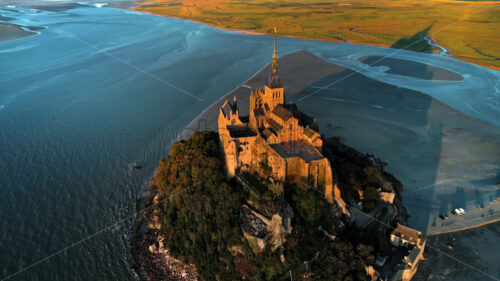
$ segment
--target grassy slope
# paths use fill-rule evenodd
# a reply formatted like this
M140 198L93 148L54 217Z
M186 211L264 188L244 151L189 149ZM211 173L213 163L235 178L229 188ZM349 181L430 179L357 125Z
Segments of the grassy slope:
M428 1L408 0L358 0L338 1L322 0L284 0L280 1L264 0L193 0L189 1L169 0L146 0L138 2L144 5L135 9L161 15L191 19L214 25L219 27L263 33L270 33L275 25L279 31L280 35L338 41L345 40L360 43L391 46L398 42L413 42L410 38L430 27L429 33L440 45L452 50L452 55L470 57L462 59L495 68L500 68L500 61L479 59L500 58L500 40L496 32L499 28L500 14L500 2L478 2L435 0ZM421 44L415 44L416 50L429 49Z

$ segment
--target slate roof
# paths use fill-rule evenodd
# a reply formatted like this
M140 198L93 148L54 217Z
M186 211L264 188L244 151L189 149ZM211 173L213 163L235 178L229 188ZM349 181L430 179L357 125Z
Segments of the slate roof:
M272 119L270 119L267 121L270 126L276 131L280 131L282 128L282 126Z
M256 134L249 129L249 128L245 126L235 125L228 125L227 128L229 132L231 137L234 138L249 137L256 136Z
M272 130L271 132L271 130L267 128L263 130L262 133L262 134L266 140L271 136L274 134Z
M269 145L283 158L298 157L309 163L312 161L322 159L323 157L316 149L306 142L302 141L296 141L290 142L277 144L273 144Z
M273 110L273 113L277 116L281 118L282 120L286 121L293 116L292 112L291 112L285 108L281 105L277 105Z
M304 134L310 138L312 138L315 134L316 132L311 129L308 127L307 126L304 130Z
M416 260L419 254L420 250L416 247L414 247L411 251L409 255L408 256L409 261L413 264Z

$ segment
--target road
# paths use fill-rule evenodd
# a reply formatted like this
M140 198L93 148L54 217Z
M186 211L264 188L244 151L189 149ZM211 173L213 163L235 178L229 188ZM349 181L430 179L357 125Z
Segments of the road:
M495 200L481 209L477 208L471 208L467 210L467 214L462 216L454 215L449 215L449 218L447 220L443 220L436 216L431 219L429 228L427 230L427 236L430 236L445 233L454 232L481 226L487 224L495 222L500 221L500 200Z

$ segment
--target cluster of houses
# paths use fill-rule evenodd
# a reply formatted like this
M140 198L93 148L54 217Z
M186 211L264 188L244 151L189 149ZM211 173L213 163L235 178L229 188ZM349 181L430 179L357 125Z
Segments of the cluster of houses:
M391 243L394 249L392 257L377 256L375 263L376 267L380 270L376 271L372 268L369 272L373 281L409 281L413 278L417 271L419 262L424 259L423 255L426 243L426 237L419 231L415 230L403 225L398 224L396 228L392 232L390 236ZM386 262L389 258L390 262Z

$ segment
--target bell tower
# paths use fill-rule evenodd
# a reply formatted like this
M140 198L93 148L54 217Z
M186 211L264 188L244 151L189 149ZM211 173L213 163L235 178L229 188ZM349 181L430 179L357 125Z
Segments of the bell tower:
M271 73L265 86L265 96L272 111L276 105L281 104L285 104L284 88L279 77L278 70L278 66L277 43L276 28L274 28L274 50L272 60L272 66Z

